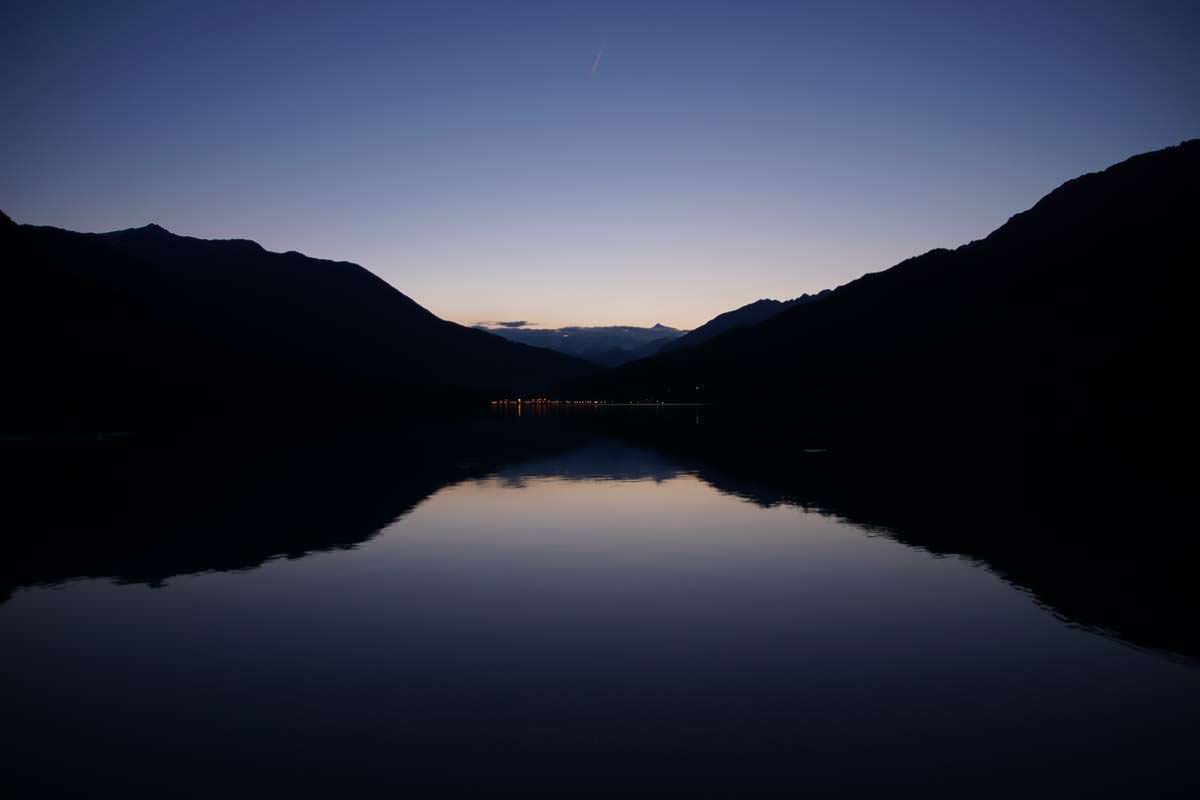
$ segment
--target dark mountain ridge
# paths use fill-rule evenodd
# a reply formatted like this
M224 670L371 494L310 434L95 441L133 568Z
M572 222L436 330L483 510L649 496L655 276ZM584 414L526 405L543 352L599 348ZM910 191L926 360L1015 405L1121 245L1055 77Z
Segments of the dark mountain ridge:
M817 303L799 304L757 325L725 331L708 342L631 364L572 387L572 392L615 399L703 400L747 406L784 422L810 441L863 441L897 437L957 439L1018 433L1094 440L1101 435L1147 440L1195 432L1191 409L1196 398L1181 367L1190 361L1195 329L1191 307L1200 248L1200 141L1136 156L1101 172L1072 179L983 239L952 250L934 250L837 288Z
M4 429L141 429L149 425L190 425L206 417L326 415L401 404L416 398L447 401L535 391L590 368L583 362L442 320L359 265L309 258L296 252L273 253L248 240L205 240L175 235L156 225L104 234L82 234L48 227L18 226L6 218L0 225L0 251L5 255L3 276L11 306L1 326L9 347L10 388L3 401Z

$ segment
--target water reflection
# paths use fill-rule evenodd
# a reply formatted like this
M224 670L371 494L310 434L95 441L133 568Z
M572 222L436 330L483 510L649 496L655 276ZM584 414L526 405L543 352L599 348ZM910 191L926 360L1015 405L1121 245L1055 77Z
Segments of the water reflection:
M119 582L159 585L174 575L253 568L273 559L358 546L445 486L492 474L515 485L539 476L597 480L665 480L690 473L718 490L767 508L786 504L837 516L860 527L935 553L966 555L1025 589L1066 620L1147 647L1200 658L1200 635L1191 621L1200 610L1200 592L1189 571L1194 560L1186 507L1173 505L1097 465L1005 461L990 453L971 460L909 453L846 459L798 448L772 448L750 436L722 437L710 426L698 437L689 414L633 413L607 413L604 426L560 416L541 420L469 419L360 430L288 442L224 442L168 448L119 442L8 447L0 453L6 557L0 567L0 600L17 587L57 583L77 577L110 577Z
M1123 609L1096 600L1096 576L1148 575L1146 558L1111 567L1097 559L1121 552L1092 520L1079 533L1063 520L1090 520L1078 507L1059 517L1019 503L1011 483L972 492L939 471L898 477L892 468L676 436L669 426L580 426L563 419L523 419L359 432L301 445L110 452L91 465L58 453L39 469L25 457L20 502L8 503L10 544L30 557L5 562L12 595L0 608L0 635L6 643L0 692L11 719L3 745L14 775L41 782L190 793L362 793L371 789L738 792L914 789L933 795L1144 792L1192 781L1191 753L1200 712L1200 669L1063 624L1033 598L1065 617L1121 631L1124 641L1194 653L1190 627L1137 615L1172 607L1161 595L1123 593ZM1171 595L1180 622L1193 608L1187 593ZM970 559L930 557L955 550Z
M110 577L119 582L159 585L172 576L202 572L252 569L272 559L354 547L449 483L484 475L506 463L573 448L585 440L584 434L566 427L539 437L485 420L433 420L418 426L382 426L285 441L221 441L174 443L109 442L19 445L0 452L9 557L0 566L0 598L19 586L52 583L78 577Z

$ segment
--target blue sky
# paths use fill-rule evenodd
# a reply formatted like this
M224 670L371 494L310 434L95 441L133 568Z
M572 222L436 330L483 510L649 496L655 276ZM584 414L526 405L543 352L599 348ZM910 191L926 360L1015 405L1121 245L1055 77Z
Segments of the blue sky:
M979 238L1065 180L1135 154L1200 135L1200 11L1195 3L653 3L234 3L8 4L0 14L1 104L0 207L17 221L104 231L156 222L180 234L255 239L268 248L360 262L438 314L459 322L523 318L543 324L668 324L686 328L758 297L789 297L833 286L936 246L952 246Z

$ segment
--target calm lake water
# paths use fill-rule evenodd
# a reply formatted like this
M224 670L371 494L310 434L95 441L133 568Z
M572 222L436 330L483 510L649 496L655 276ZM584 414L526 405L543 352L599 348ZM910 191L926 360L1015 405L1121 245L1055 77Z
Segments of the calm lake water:
M372 490L359 497L333 483L339 506L321 501L323 478L348 471L356 490L364 481L344 452L323 453L317 473L287 474L301 454L247 469L248 479L137 524L163 532L87 563L17 581L0 609L0 700L5 708L5 780L154 794L279 793L352 796L382 789L585 792L668 791L702 795L769 790L831 792L907 789L933 796L1191 794L1200 725L1200 671L1189 657L1088 630L974 557L936 555L880 528L797 502L731 489L685 458L622 441L592 437L549 452L492 463L456 457L445 472L411 470L412 452L372 455ZM389 480L412 488L392 495Z

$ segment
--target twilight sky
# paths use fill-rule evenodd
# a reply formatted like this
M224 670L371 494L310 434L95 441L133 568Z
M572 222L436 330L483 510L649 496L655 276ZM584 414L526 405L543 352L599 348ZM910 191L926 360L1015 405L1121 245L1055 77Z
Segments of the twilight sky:
M0 207L17 221L99 232L157 222L180 234L257 240L267 248L360 262L439 315L464 323L525 318L541 325L663 323L687 328L758 297L788 297L833 286L926 250L979 238L1065 180L1140 152L1200 136L1200 5L1191 2L838 2L338 3L5 3L0 12Z

